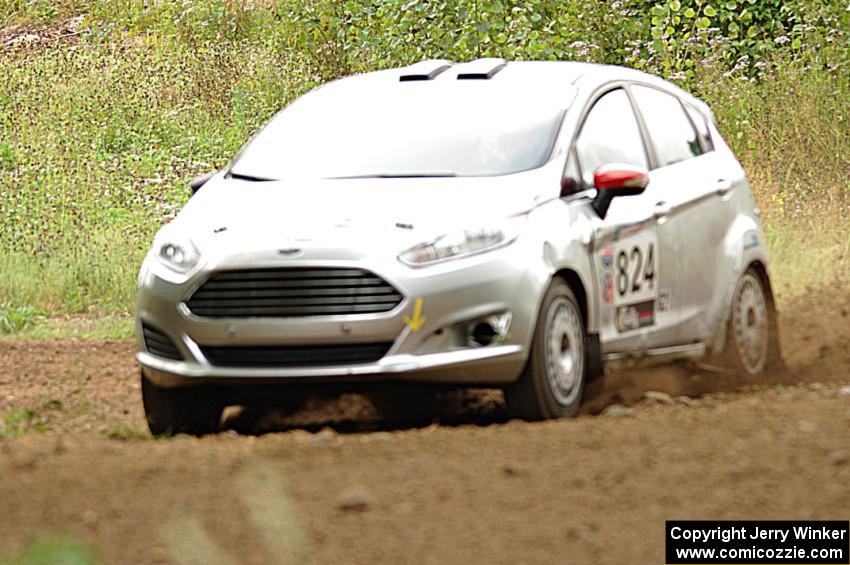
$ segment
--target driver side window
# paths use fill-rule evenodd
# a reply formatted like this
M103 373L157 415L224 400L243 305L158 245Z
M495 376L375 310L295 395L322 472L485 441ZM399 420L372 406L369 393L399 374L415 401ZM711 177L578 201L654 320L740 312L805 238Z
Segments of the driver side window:
M599 166L610 163L623 163L648 168L648 161L641 134L629 98L623 89L616 89L604 95L595 103L586 117L576 141L576 150L584 188L592 188L594 184L593 179L594 173Z

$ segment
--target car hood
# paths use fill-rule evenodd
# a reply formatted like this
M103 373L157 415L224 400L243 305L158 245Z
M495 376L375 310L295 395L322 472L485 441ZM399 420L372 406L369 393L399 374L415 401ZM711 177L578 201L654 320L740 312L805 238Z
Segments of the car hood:
M202 251L212 248L222 251L241 249L295 246L357 246L405 248L455 229L475 229L528 211L545 197L529 187L541 186L540 174L527 173L500 177L450 178L419 178L337 179L302 181L296 180L255 182L215 177L188 202L175 221Z

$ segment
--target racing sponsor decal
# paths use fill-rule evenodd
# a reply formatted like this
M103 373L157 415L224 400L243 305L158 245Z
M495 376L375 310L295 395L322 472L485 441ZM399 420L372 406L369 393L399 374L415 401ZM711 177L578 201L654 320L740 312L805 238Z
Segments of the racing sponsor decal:
M612 246L604 246L600 254L600 261L603 269L609 270L613 266L613 262L614 252Z
M655 300L649 300L633 304L618 307L616 311L616 315L615 319L617 328L620 333L635 330L655 324Z
M614 295L613 278L611 273L606 273L603 280L603 296L605 303L611 304L614 300Z
M661 289L658 294L657 307L657 312L668 312L671 306L672 294L670 289Z

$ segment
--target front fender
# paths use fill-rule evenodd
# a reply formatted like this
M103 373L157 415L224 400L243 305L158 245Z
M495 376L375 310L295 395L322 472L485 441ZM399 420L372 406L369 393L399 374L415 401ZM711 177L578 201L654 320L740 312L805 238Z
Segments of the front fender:
M532 221L541 250L543 260L542 265L547 279L551 279L561 273L567 273L582 286L581 290L585 301L587 332L591 334L598 332L599 314L598 294L594 282L590 249L593 231L592 216L593 212L587 200L586 206L579 202L569 202L559 199L551 201L532 212Z

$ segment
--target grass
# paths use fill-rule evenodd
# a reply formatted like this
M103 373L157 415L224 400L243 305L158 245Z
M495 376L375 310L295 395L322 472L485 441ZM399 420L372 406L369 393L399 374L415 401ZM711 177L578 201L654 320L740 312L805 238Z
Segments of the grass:
M110 439L125 441L138 440L150 441L149 440L159 439L159 436L153 436L146 430L143 431L131 426L124 424L113 424L103 434Z
M760 209L770 251L773 279L780 299L803 294L816 287L845 286L850 274L850 202L850 125L846 111L850 100L850 73L813 64L783 64L779 61L768 67L757 82L723 75L712 69L701 79L702 95L712 104L721 130L743 163L754 188L754 194Z
M0 334L30 337L129 337L133 329L125 315L132 310L136 271L155 230L174 215L187 198L186 181L197 174L222 167L255 130L287 102L335 73L367 69L374 58L350 59L323 27L336 20L311 20L287 21L282 7L293 2L218 0L150 3L137 0L0 0L0 28L25 25L28 32L52 38L20 48L0 48L0 187ZM790 51L766 62L759 79L706 60L695 66L696 80L689 86L714 107L720 128L748 170L766 226L777 286L783 295L802 293L812 284L825 284L848 272L847 235L850 231L850 126L846 112L850 99L850 76L846 63L850 49L845 44L844 64ZM364 34L380 55L409 53L404 47L381 44L380 35ZM440 55L440 35L421 43L421 57ZM344 30L348 37L360 37L357 19ZM303 4L308 12L323 2ZM829 49L844 45L838 37Z
M9 301L0 303L0 335L20 332L28 328L38 321L41 317L39 311L27 304L21 305L17 305Z
M68 315L48 317L41 316L27 326L0 337L7 339L31 339L35 340L64 339L94 339L109 340L132 339L135 334L135 323L132 317L126 313L107 313L94 315Z
M61 409L61 403L48 397L40 405L33 407L14 407L6 410L2 417L2 427L0 427L0 438L16 438L21 437L31 432L42 433L47 432L50 428L51 412Z
M299 77L307 75L290 56L260 45L208 44L190 47L174 38L148 34L99 42L92 26L84 41L26 51L0 53L0 172L0 297L0 301L29 305L48 314L130 311L133 299L135 276L145 250L158 226L172 217L188 196L185 179L221 166L270 115L304 88Z
M850 222L847 215L819 216L789 220L776 219L766 225L766 234L771 255L771 274L777 296L780 301L822 289L831 289L835 292L846 292L850 278Z
M89 547L74 537L63 535L53 535L49 536L40 536L33 540L22 550L15 554L6 554L0 553L0 565L95 565L100 562L95 552Z

